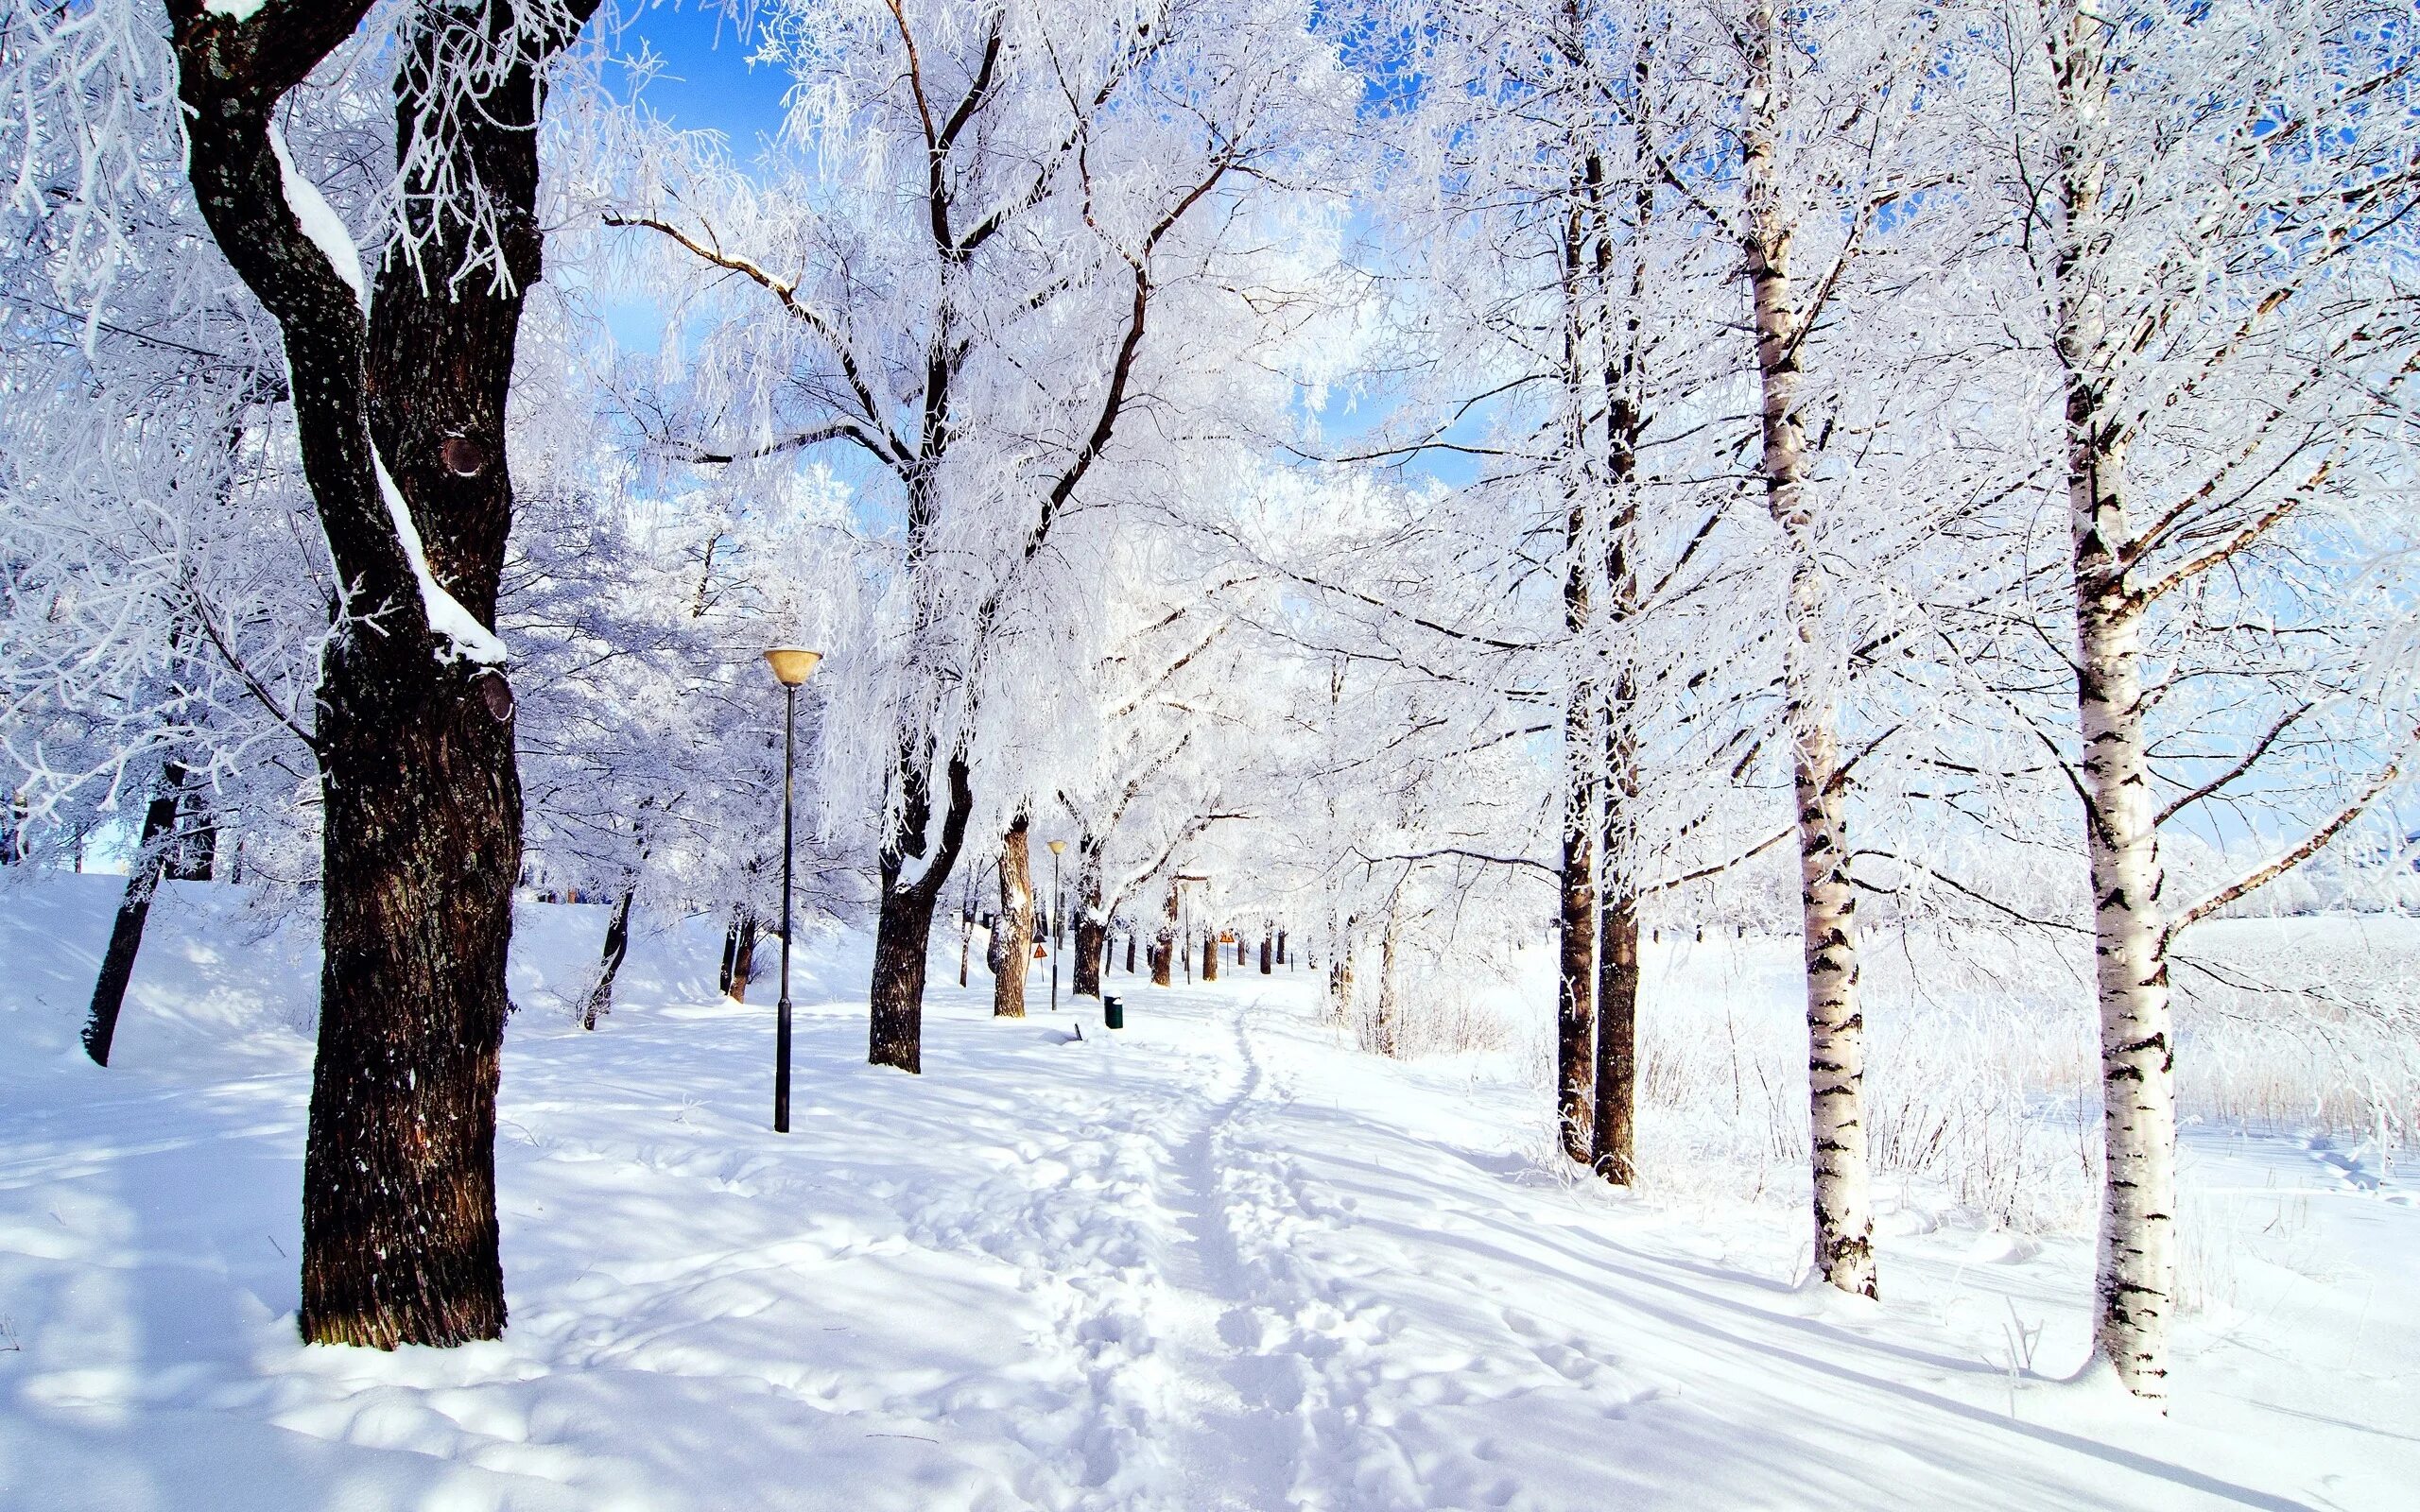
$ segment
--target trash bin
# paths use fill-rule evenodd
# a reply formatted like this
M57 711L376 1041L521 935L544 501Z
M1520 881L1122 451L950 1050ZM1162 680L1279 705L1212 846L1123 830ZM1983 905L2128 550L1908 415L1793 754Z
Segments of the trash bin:
M1103 1003L1105 1024L1108 1029L1118 1030L1123 1028L1123 1010L1122 1000L1115 996L1104 996Z

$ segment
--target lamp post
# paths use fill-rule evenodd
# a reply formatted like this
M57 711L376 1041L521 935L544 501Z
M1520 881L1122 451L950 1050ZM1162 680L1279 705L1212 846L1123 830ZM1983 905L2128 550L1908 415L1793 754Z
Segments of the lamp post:
M781 944L781 991L778 1006L773 1131L787 1133L792 1033L792 1009L789 976L792 920L793 796L796 695L799 688L819 665L822 653L792 646L769 648L764 656L786 695L784 796L784 856Z
M1063 839L1054 839L1046 842L1053 858L1053 898L1050 934L1053 941L1051 1010L1057 1011L1059 992L1060 958L1064 953L1066 933L1063 916L1063 895L1061 885L1061 857L1067 844Z

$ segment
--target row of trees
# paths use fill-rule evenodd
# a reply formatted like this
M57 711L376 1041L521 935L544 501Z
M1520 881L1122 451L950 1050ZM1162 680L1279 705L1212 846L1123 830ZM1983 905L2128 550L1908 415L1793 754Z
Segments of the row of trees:
M829 650L804 709L809 908L873 924L869 1058L913 1073L936 914L995 877L1001 951L1030 952L1033 836L1065 838L1079 994L1097 992L1114 919L1142 928L1167 981L1181 896L1209 931L1275 918L1383 1049L1447 953L1558 931L1556 1118L1565 1154L1618 1184L1641 1174L1634 1090L1642 924L1794 851L1806 989L1815 1263L1832 1285L1875 1295L1858 907L2092 938L2107 1113L2100 1346L2135 1391L2159 1395L2174 1264L2171 970L2181 933L2323 850L2394 792L2414 728L2405 381L2420 351L2403 283L2415 155L2402 17L2364 6L1840 3L1115 0L1090 8L771 0L730 13L791 87L785 121L752 151L654 117L646 58L593 0L103 0L72 9L13 0L0 13L10 165L1 727L32 851L144 803L120 994L152 880L214 835L219 870L317 890L326 952L305 1200L305 1337L382 1345L491 1337L504 1323L491 1159L512 887L527 873L612 900L616 922L581 1017L598 1022L635 902L728 918L727 981L770 919L780 745L755 650L786 640ZM2165 893L2161 836L2192 857L2189 902Z

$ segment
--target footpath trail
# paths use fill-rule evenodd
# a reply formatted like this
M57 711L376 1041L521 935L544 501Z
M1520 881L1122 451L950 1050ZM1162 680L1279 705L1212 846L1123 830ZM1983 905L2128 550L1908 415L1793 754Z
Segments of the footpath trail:
M1973 1235L1890 1240L1882 1307L1795 1290L1790 1214L1599 1191L1534 1154L1537 1093L1468 1062L1397 1064L1350 1051L1317 1015L1306 973L1155 990L1118 976L1130 1027L1106 1033L1093 1005L994 1021L984 984L934 990L920 1078L865 1065L861 940L804 953L793 1134L769 1131L769 1007L724 1004L696 975L717 940L641 936L615 1012L593 1034L573 1027L551 984L582 979L603 911L542 910L518 940L497 1159L511 1322L503 1340L445 1352L303 1349L293 1336L301 1135L308 1093L308 952L277 953L188 898L161 909L110 1072L78 1057L73 1034L114 900L97 885L43 912L1 917L0 1271L0 1508L524 1508L1394 1512L1421 1507L2396 1507L2420 1477L2420 1428L2393 1362L2319 1356L2290 1323L2317 1316L2353 1342L2409 1327L2393 1296L2294 1278L2277 1325L2205 1353L2163 1422L2100 1383L2053 1381L2081 1356L2083 1257L2060 1245L2015 1263L1968 1263ZM2358 1220L2381 1275L2419 1248L2402 1195L2352 1189L2313 1206L2312 1225ZM2355 1408L2333 1408L2280 1360L2362 1369ZM2294 1150L2246 1185L2335 1178L2325 1153ZM2048 1320L2030 1371L2004 1343Z

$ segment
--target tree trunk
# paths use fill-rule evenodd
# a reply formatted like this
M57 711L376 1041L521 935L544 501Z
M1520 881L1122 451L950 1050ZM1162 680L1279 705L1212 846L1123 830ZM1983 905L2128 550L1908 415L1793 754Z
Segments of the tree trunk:
M727 935L726 943L725 991L734 1002L745 1003L747 990L752 982L758 947L759 924L752 910L743 906Z
M1380 1054L1393 1058L1400 1053L1400 1008L1397 969L1402 920L1400 884L1391 896L1386 924L1381 938L1381 967L1376 1007L1373 1023L1372 1047Z
M521 25L505 1L415 11L395 41L397 151L426 135L401 201L421 258L387 257L370 292L352 251L321 244L294 207L316 198L287 169L271 127L282 97L355 30L368 0L231 12L193 0L168 0L191 181L216 243L282 328L302 465L351 611L377 626L333 642L323 662L316 738L324 805L321 1004L304 1167L300 1329L308 1342L447 1345L499 1335L505 1321L493 1160L497 1059L507 1010L505 965L522 835L510 700L492 627L512 505L504 424L523 301L544 269L535 211L542 67L582 26L595 0L569 0L561 31ZM445 209L440 180L478 185L494 237L495 275L457 278L474 256L466 216ZM432 96L486 78L474 105Z
M1083 868L1079 876L1072 996L1099 999L1108 946L1108 920L1103 906L1102 887L1096 847L1088 842L1080 850Z
M2104 1179L2098 1247L2096 1345L2133 1394L2165 1405L2169 1323L2175 1280L2175 1114L2172 1029L2155 812L2147 758L2141 650L2144 607L2130 588L2124 549L2134 537L2122 489L2124 455L2105 388L2109 337L2097 263L2105 252L2102 158L2110 84L2102 20L2078 7L2069 20L2055 77L2060 119L2060 239L2057 249L2058 350L2066 378L2067 481L2078 643L2076 682L2095 943L2103 1099Z
M1152 954L1152 985L1167 988L1173 985L1173 957L1177 948L1177 929L1179 915L1179 895L1177 883L1171 882L1167 895L1164 919L1157 945Z
M128 880L96 982L81 1040L95 1064L107 1067L118 1020L144 934L152 899L166 866L186 773L180 763L165 763L146 813L139 851Z
M1628 895L1612 895L1599 920L1599 1027L1595 1073L1593 1135L1596 1171L1609 1183L1631 1186L1636 1179L1635 1133L1635 1024L1639 982L1638 928L1635 900Z
M975 899L976 877L969 876L961 918L961 943L959 984L962 989L970 984L971 936L976 915Z
M1636 1008L1640 986L1636 849L1633 826L1641 792L1636 665L1627 642L1618 642L1601 712L1604 765L1599 838L1600 883L1597 926L1597 1024L1592 1141L1595 1169L1609 1183L1627 1186L1635 1182ZM1616 237L1608 221L1601 159L1592 152L1586 169L1595 223L1595 270L1606 335L1605 372L1609 518L1605 558L1606 611L1613 626L1627 629L1636 624L1641 596L1634 554L1639 511L1634 472L1646 422L1642 315L1646 301L1646 259L1631 255L1626 300L1617 302L1613 284ZM1643 240L1653 207L1653 183L1643 180L1632 202L1628 244L1634 249ZM1648 96L1648 54L1642 43L1634 75L1641 99Z
M937 844L926 835L930 814L929 780L910 750L903 748L898 773L907 792L901 820L880 860L882 893L877 924L871 997L869 1061L915 1074L921 1072L921 1014L931 921L939 897L962 847L974 803L967 762L956 753L945 762L949 797ZM922 872L909 871L910 861L924 861Z
M994 981L994 1013L995 1017L1025 1017L1025 988L1035 939L1035 918L1029 873L1029 817L1022 812L1012 820L1004 836L998 867L1000 901L999 923L995 926L999 963Z
M1338 941L1332 956L1328 978L1330 1018L1334 1022L1340 1024L1349 1022L1354 989L1354 975L1352 967L1348 922L1348 934Z
M1585 495L1580 479L1584 454L1581 276L1582 203L1575 193L1565 215L1564 256L1564 351L1567 404L1564 621L1572 676L1564 715L1564 804L1559 899L1562 928L1558 970L1556 1067L1557 1119L1564 1154L1584 1166L1592 1160L1595 1004L1595 839L1598 827L1597 755L1592 739L1595 694L1584 668L1592 652L1582 641L1588 627L1593 563L1587 554Z
M1273 961L1274 935L1265 928L1259 950L1259 972L1263 975L1272 974Z
M1294 964L1289 958L1288 953L1288 937L1286 930L1281 926L1275 932L1275 951L1278 963L1290 967Z
M1204 984L1217 981L1219 970L1218 932L1215 926L1207 926L1203 936L1201 954L1201 979Z
M1839 759L1837 696L1822 642L1825 579L1815 547L1814 522L1803 491L1804 438L1799 413L1798 318L1793 306L1789 262L1794 232L1775 180L1783 26L1773 0L1760 0L1751 16L1747 100L1741 143L1752 220L1745 259L1752 297L1762 402L1762 469L1769 508L1788 541L1791 568L1786 610L1785 719L1791 740L1800 856L1810 1071L1810 1117L1815 1266L1831 1284L1853 1294L1876 1297L1867 1142L1862 1102L1863 1024L1859 1005L1857 921L1845 818L1846 779Z
M634 887L625 887L614 909L605 936L597 979L586 999L581 1017L582 1029L594 1031L598 1019L610 1013L614 982L627 952L629 919L634 897Z

